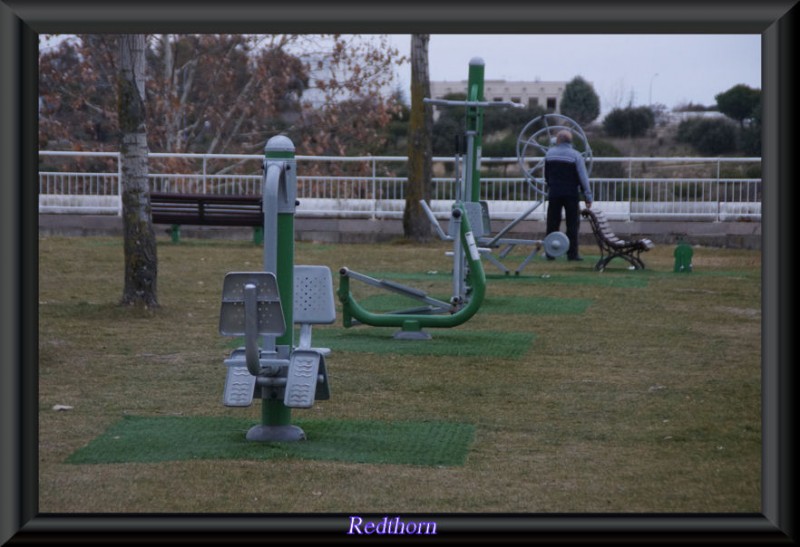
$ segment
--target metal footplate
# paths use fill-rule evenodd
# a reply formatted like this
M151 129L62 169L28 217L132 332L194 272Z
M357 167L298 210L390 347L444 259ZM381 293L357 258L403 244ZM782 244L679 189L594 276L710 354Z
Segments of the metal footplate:
M319 379L320 365L324 358L319 352L311 350L296 350L291 354L284 397L285 406L293 408L310 408L313 404Z
M227 372L223 395L223 405L230 407L246 407L251 405L253 400L256 383L256 377L251 374L248 369L246 363L244 350L235 350L228 359L224 361L227 368Z

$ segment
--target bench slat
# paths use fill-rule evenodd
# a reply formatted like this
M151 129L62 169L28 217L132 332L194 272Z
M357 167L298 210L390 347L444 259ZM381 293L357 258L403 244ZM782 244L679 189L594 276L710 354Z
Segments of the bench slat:
M151 192L150 198L152 221L157 224L179 224L234 226L263 226L262 196L238 196L211 194L184 194Z
M603 270L611 259L618 257L630 262L635 269L642 269L645 267L639 253L652 249L654 245L650 239L630 240L624 240L615 235L603 212L589 209L581 210L581 215L589 219L601 253L600 259L595 266L595 270Z

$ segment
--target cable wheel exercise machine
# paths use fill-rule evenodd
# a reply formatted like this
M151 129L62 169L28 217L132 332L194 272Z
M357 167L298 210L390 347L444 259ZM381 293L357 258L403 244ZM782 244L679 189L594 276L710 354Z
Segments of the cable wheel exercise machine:
M579 124L570 118L561 114L552 113L537 117L524 126L517 139L517 155L519 164L527 181L539 199L532 208L526 211L511 224L518 222L526 217L545 201L547 194L547 187L544 176L544 159L549 148L555 144L557 134L564 129L572 134L572 143L574 148L581 153L584 159L587 175L591 174L593 159L592 151L587 138Z
M563 232L553 232L542 240L510 238L507 234L543 204L548 194L544 178L544 156L555 141L556 134L563 129L572 132L574 146L580 151L586 163L587 173L591 172L592 152L584 132L575 121L561 114L546 114L535 118L524 126L517 139L517 156L520 167L530 190L535 199L531 205L494 235L492 231L488 202L480 200L480 172L482 129L482 109L486 107L522 107L521 103L498 101L487 102L483 100L483 60L476 58L470 62L469 92L467 101L456 101L425 99L426 103L441 106L467 107L464 138L456 141L465 145L457 147L455 161L456 201L464 200L472 219L476 239L482 256L508 276L512 272L501 262L518 246L528 246L534 248L513 271L517 277L542 249L549 255L555 257L561 256L568 250L569 241ZM423 201L422 206L440 238L446 240L452 239L454 233L445 233L428 204ZM465 177L461 178L462 152L466 153Z

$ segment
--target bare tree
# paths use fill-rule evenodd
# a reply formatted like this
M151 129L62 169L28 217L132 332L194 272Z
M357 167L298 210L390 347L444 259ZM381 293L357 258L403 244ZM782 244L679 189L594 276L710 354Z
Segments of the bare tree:
M432 148L432 106L424 104L423 99L430 96L430 84L428 62L428 45L430 36L426 34L411 34L411 104L408 139L408 183L406 191L406 201L403 219L404 236L420 243L429 240L431 233L430 223L421 205L419 200L430 200L431 194Z
M172 34L148 35L146 52L148 145L151 152L260 154L268 138L281 133L291 138L299 150L308 155L381 155L387 127L399 110L397 103L385 93L394 79L394 67L407 62L383 35L278 35ZM62 41L58 47L40 53L39 66L40 113L39 134L43 149L117 150L116 80L118 72L119 34L81 35ZM179 172L193 168L192 160L160 157L157 165ZM211 173L238 168L227 161L208 165ZM368 173L368 163L348 163L348 173L357 168Z
M158 307L157 294L157 266L156 241L151 219L148 176L148 152L145 104L145 35L120 35L119 46L119 71L117 80L118 100L118 118L120 134L120 150L125 266L124 288L121 305L141 305L147 308Z

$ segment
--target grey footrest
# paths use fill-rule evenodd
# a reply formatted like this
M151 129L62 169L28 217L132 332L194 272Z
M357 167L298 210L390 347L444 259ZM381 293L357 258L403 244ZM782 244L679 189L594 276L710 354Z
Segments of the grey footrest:
M256 377L251 375L243 358L232 358L225 360L227 371L223 396L223 405L233 407L246 407L252 404L256 382Z
M310 408L314 401L322 355L316 351L308 350L296 350L292 353L289 366L284 397L285 406L293 408Z

